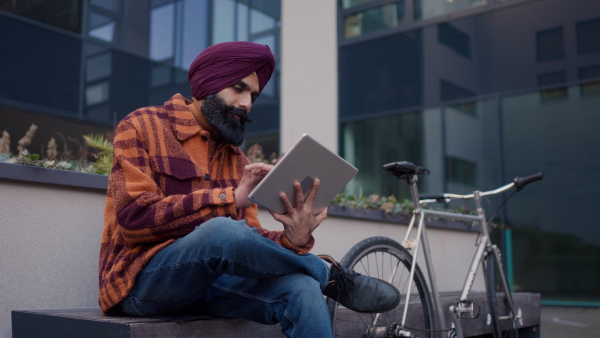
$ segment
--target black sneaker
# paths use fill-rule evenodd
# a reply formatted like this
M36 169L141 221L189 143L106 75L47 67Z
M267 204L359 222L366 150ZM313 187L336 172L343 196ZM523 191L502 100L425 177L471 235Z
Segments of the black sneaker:
M326 255L319 255L318 257L331 264L330 277L327 285L323 291L324 295L333 299L347 308L356 312L369 313L377 313L390 311L396 307L400 301L400 292L391 284L382 280L367 276L362 275L342 266L331 257Z

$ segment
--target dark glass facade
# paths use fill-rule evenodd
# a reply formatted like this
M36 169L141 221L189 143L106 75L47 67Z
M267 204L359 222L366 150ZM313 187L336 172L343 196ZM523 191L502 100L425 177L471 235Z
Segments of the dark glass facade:
M11 151L15 154L17 141L23 136L32 123L39 127L29 151L43 154L45 145L51 137L63 138L67 147L74 151L83 142L82 135L93 132L104 133L109 136L120 119L139 107L162 104L177 92L190 97L187 69L196 56L206 47L220 42L243 40L269 45L275 55L279 58L280 0L98 0L74 1L55 0L51 1L0 1L0 45L4 46L0 55L0 131L6 130L11 134L12 144ZM247 126L247 144L259 141L269 152L278 152L280 99L279 90L279 68L253 107L253 123Z
M395 27L388 26L347 37L344 18L358 15L390 1L372 1L355 6L340 6L338 18L339 28L339 110L341 154L359 168L359 174L348 188L364 194L392 194L408 198L408 189L400 183L384 176L379 167L388 161L407 160L428 167L432 173L418 182L424 192L441 192L469 193L472 188L491 189L511 181L513 177L545 172L545 179L525 189L510 200L499 220L511 229L502 234L513 259L507 263L515 291L541 292L543 302L565 301L575 304L600 304L600 288L596 266L600 265L600 231L596 225L600 212L594 207L600 200L595 191L600 184L600 160L597 155L600 135L596 130L600 124L600 3L594 0L492 1L397 1L406 7L404 21Z

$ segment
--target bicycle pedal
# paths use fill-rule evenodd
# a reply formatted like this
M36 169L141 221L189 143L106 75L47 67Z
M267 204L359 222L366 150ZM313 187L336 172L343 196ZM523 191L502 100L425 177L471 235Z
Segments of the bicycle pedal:
M418 242L417 239L412 239L410 240L406 240L402 242L402 246L407 249L412 249L416 247Z
M457 304L457 306L453 308L454 313L461 319L475 319L479 317L480 311L480 306L476 303L472 301L466 301Z

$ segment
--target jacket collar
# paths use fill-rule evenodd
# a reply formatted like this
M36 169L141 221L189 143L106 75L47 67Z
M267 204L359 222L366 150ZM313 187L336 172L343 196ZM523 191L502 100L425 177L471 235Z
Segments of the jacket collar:
M198 134L203 134L210 137L209 132L202 129L196 120L188 106L192 102L179 93L173 96L172 98L165 102L164 106L173 130L178 140L182 142L187 140ZM232 145L227 145L239 155L242 151L237 147Z
M192 102L178 93L173 96L172 98L165 102L164 107L173 130L178 140L181 142L185 141L197 134L202 132L207 133L201 129L187 105Z

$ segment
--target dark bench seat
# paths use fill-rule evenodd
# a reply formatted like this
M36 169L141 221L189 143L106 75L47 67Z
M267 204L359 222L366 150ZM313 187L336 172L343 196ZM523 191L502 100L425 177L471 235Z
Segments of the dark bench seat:
M175 322L158 319L118 316L104 316L98 308L82 308L80 309L25 311L12 311L12 324L13 338L60 337L76 338L81 337L89 338L102 337L126 338L153 337L253 337L284 337L280 330L280 325L264 325L245 320L213 318L182 322ZM540 295L535 293L514 293L513 298L516 308L523 310L523 325L519 331L519 338L540 338ZM474 292L469 298L481 305L481 313L478 318L462 321L465 335L469 337L491 337L491 327L487 322L487 298L485 292ZM442 309L446 310L455 303L459 296L458 292L447 292L441 294ZM452 322L449 312L445 311L446 323L448 327ZM357 332L349 335L360 337L363 332ZM343 319L344 315L344 309L337 314Z
M234 337L284 337L279 325L263 325L249 321L234 319L204 319L182 322L175 322L158 319L118 316L104 316L98 308L81 308L79 309L24 311L12 311L12 326L13 338L58 337L81 338L110 337L114 338L185 337L221 337L225 338Z

